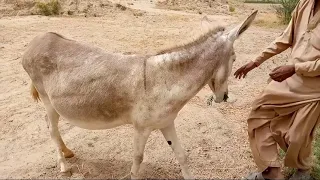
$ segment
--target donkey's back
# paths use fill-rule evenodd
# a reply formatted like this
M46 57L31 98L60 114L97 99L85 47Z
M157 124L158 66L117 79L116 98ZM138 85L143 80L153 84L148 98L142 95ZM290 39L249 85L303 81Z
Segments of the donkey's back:
M67 39L56 33L46 33L46 34L36 37L30 44L23 58L22 64L32 81L34 87L33 92L39 92L40 99L44 102L46 109L51 109L78 126L88 129L100 129L109 128L126 123L130 120L130 116L133 106L137 99L137 95L143 81L142 71L143 65L143 57L133 56L128 56L117 54L109 54L96 47L89 46Z

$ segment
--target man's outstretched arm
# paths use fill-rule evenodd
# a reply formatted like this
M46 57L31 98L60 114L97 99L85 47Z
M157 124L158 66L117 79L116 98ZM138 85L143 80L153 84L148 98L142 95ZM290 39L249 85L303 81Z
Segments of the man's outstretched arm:
M268 59L275 55L276 55L284 51L293 45L294 29L295 21L297 13L297 10L298 4L294 12L291 20L287 27L282 34L278 37L263 50L260 54L254 61L256 64L258 66Z
M265 61L275 55L279 54L293 45L294 35L295 23L297 18L299 6L300 6L300 1L295 8L292 14L292 17L287 27L282 34L278 37L271 43L270 43L268 47L263 50L254 61L251 61L241 67L234 73L235 77L240 79L245 77L248 72L257 67Z

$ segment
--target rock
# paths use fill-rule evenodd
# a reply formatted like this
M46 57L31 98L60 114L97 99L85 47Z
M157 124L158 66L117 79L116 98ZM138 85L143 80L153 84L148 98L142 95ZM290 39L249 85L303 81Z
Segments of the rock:
M70 10L68 10L67 13L69 15L73 15L74 13L74 11Z

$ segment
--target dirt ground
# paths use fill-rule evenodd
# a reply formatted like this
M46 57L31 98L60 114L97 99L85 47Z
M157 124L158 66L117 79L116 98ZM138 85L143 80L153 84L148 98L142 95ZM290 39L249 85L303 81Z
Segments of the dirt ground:
M142 53L153 52L169 45L194 37L201 32L201 19L203 15L180 12L163 9L154 9L152 3L140 0L132 4L132 8L139 8L147 12L135 17L132 13L115 12L99 17L78 17L12 16L0 18L0 179L9 178L60 178L64 176L59 173L59 169L56 165L56 153L44 120L45 111L41 103L36 104L32 100L29 93L29 79L21 64L21 57L27 45L35 36L48 31L58 32L69 38L101 47L112 52L121 52ZM246 79L240 80L230 77L229 84L230 97L237 100L232 103L224 103L207 106L206 99L211 93L207 86L200 91L181 111L176 120L177 133L189 157L190 169L196 178L240 178L256 170L248 144L246 118L250 109L250 104L266 85L269 71L278 65L286 63L287 54L285 53L270 60L249 74ZM130 172L133 151L132 144L133 130L131 126L123 126L112 129L95 131L82 129L72 125L62 120L59 125L62 136L68 147L74 151L75 157L67 160L72 167L72 178L121 178ZM146 145L145 158L140 172L141 178L182 178L179 165L170 148L159 131L155 131L151 135ZM237 59L233 68L233 72L242 65L253 58L270 42L281 33L281 29L273 29L251 26L235 44ZM241 20L233 16L227 15L213 15L208 17L217 24L221 23L233 25Z

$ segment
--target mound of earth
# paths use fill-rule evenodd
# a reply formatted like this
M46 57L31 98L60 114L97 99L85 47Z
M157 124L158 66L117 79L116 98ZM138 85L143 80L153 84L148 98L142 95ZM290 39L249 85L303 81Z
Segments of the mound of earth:
M122 12L131 13L136 16L140 16L144 14L144 12L139 10L129 8L125 6L118 3L113 3L108 0L99 0L95 1L85 0L58 0L59 4L59 15L70 15L93 16L101 16L112 13L118 12ZM43 15L38 7L38 1L34 0L0 0L0 16L10 16L33 15ZM42 0L39 2L47 3L52 0Z
M230 10L229 9L228 1L226 0L159 0L157 3L157 7L160 8L183 11L189 12L203 14L201 13L210 14L229 14Z

